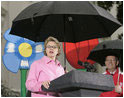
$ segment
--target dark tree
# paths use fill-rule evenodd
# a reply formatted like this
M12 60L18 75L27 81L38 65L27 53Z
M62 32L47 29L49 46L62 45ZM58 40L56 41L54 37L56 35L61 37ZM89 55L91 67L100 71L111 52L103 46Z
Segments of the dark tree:
M97 1L98 6L99 6L109 11L110 11L114 4L117 4L117 18L120 22L121 23L123 24L123 1Z
M123 25L123 1L116 1L117 7L117 18Z
M118 35L118 39L123 39L123 33L122 33Z

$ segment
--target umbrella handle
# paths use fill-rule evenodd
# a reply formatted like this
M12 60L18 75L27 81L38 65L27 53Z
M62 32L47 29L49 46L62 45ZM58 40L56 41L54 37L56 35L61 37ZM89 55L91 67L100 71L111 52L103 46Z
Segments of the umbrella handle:
M120 74L118 72L118 79L117 83L119 86L119 78Z
M118 76L117 85L119 85L119 81L120 75L120 70L119 68Z
M65 65L64 70L65 71L63 72L68 73L67 67Z

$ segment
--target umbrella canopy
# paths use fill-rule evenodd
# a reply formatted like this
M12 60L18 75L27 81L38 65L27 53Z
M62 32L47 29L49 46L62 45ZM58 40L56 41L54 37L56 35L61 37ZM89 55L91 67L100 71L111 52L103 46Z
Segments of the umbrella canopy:
M120 64L121 70L123 66L122 61L123 63L123 57L122 59L123 55L123 40L109 40L111 41L106 41L99 44L91 51L89 57L88 55L88 59L94 60L95 61L101 64L102 65L104 65L105 59L106 56L109 55L113 55L119 58L120 62L121 66Z
M88 40L80 42L74 43L70 43L66 42L66 53L65 51L63 52L67 54L66 55L66 57L71 66L77 69L81 69L85 68L82 64L82 66L78 64L78 61L81 61L82 63L87 62L89 62L91 65L95 63L95 62L91 60L87 60L87 58L90 52L94 47L98 45L99 41L98 43L98 39L91 39L93 40ZM64 48L64 43L63 45L63 50Z
M40 41L44 41L48 36L52 36L56 38L61 42L78 42L90 39L105 37L107 37L111 35L114 31L118 29L121 25L110 13L99 7L92 4L92 3L85 1L43 1L31 5L22 11L13 21L12 28L10 34L12 34L27 38L36 42Z

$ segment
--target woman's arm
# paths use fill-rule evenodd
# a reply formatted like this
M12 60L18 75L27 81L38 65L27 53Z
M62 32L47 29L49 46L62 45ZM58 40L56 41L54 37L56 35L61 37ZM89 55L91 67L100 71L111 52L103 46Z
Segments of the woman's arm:
M39 73L37 69L37 62L34 62L31 66L31 68L30 68L28 76L26 82L26 88L31 91L33 92L37 92L41 91L41 85L42 81L38 81L38 75Z

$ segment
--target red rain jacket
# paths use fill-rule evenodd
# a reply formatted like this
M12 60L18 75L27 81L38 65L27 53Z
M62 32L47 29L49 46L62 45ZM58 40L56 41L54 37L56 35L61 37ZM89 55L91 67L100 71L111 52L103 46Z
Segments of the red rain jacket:
M119 80L119 84L122 88L122 92L120 93L115 92L115 89L112 91L105 92L101 93L99 97L123 97L123 75L124 74L120 73ZM118 67L116 71L113 75L114 86L115 85L117 85L118 78L118 74L119 70ZM105 74L110 75L109 71L107 69L105 73Z

